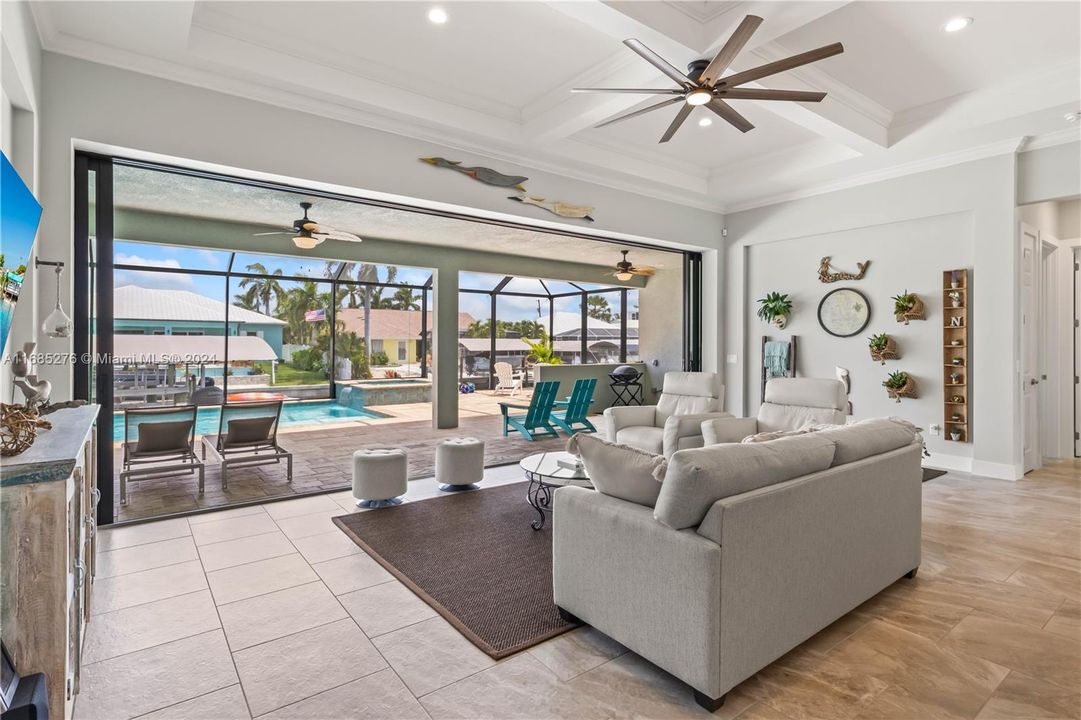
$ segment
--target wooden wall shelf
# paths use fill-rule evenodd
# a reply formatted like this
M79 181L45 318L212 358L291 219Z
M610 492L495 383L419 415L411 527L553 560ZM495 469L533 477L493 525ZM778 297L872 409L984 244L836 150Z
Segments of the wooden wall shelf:
M957 442L971 442L972 434L969 425L971 398L970 367L968 327L970 318L969 301L970 274L968 269L944 270L942 280L943 340L944 361L943 374L944 435L946 440L952 441L951 433L960 433ZM953 397L960 397L962 402L953 401ZM960 359L960 364L955 364L955 359ZM955 296L958 300L955 308ZM953 419L956 414L960 419Z

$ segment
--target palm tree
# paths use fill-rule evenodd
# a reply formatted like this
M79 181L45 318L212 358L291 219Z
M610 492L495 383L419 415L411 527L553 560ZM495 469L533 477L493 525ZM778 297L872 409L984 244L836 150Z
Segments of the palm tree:
M399 287L390 301L391 308L399 310L419 310L420 306L418 301L420 296L414 294L412 289L408 287Z
M586 311L588 316L595 319L607 322L611 322L613 318L611 309L608 301L603 295L589 295L586 301Z
M317 329L305 319L307 311L321 307L326 307L326 302L330 300L325 293L320 295L318 283L312 281L304 281L286 292L278 307L279 319L286 320L288 332L292 341L298 343L310 343Z
M283 288L276 278L280 277L284 274L280 268L270 273L263 264L257 262L246 266L246 271L262 276L244 278L238 285L242 288L248 288L242 296L249 307L253 302L257 308L260 303L264 314L270 315L270 307L272 298L276 303L280 302L285 292Z
M367 358L371 358L371 311L373 307L373 303L375 286L368 283L379 283L378 266L366 263L362 263L357 266L356 281L366 284L355 286L359 292L364 309L364 351Z
M372 307L377 309L384 308L393 308L393 299L384 299L383 296L384 287L374 287L372 302ZM383 282L390 284L394 282L398 271L396 266L386 266L387 271L386 276ZM378 270L375 275L378 277Z

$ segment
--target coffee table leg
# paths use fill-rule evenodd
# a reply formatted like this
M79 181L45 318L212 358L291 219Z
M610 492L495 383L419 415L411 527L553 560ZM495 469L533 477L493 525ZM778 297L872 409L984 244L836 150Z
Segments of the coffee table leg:
M529 481L529 485L527 489L527 501L538 512L538 519L531 523L532 529L539 530L543 528L545 521L545 511L549 506L551 499L551 492L550 488L535 478L532 473L527 473L527 477Z

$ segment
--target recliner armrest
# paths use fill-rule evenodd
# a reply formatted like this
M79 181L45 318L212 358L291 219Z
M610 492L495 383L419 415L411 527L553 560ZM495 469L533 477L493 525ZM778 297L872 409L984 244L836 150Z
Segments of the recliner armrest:
M643 426L656 427L656 406L617 406L605 409L604 416L607 428L607 439L613 442L617 442L616 433L621 429L634 426Z
M744 438L757 432L758 423L756 418L743 418L727 417L710 419L701 423L701 432L706 446L727 443L738 443Z

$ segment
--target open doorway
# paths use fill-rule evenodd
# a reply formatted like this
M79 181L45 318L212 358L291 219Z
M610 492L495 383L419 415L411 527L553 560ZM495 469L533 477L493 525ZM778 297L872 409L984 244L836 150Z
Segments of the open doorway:
M1081 451L1079 419L1081 414L1081 391L1077 382L1081 367L1077 322L1079 305L1077 272L1078 252L1081 247L1081 198L1063 199L1018 207L1019 225L1019 260L1021 319L1021 388L1024 473L1039 468L1049 460L1077 456Z

